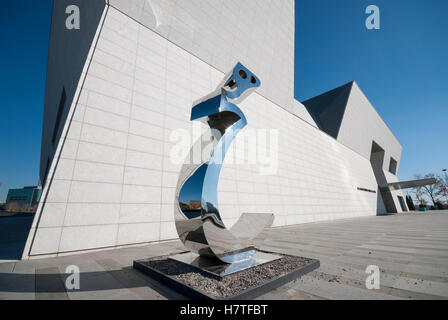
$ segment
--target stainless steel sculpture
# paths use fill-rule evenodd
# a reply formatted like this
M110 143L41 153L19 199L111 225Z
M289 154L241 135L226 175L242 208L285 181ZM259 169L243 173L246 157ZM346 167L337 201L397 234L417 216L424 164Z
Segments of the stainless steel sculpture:
M183 166L177 187L176 200L178 205L175 210L176 226L180 239L187 248L196 254L178 256L177 259L191 264L198 258L197 254L204 257L218 258L222 262L235 265L232 270L250 267L279 258L278 256L267 255L255 250L253 244L256 239L261 239L265 234L264 230L272 225L274 218L273 214L243 213L238 221L231 229L227 229L220 214L218 207L218 182L223 162L229 147L237 135L247 124L247 120L240 108L235 105L243 100L253 91L260 86L260 80L239 62L231 73L227 75L215 91L202 99L193 106L191 114L191 120L201 120L209 126L210 131L201 137L191 149L187 159L191 159L194 151L199 147L201 151L205 141L213 141L213 150L209 160L198 165L187 163Z

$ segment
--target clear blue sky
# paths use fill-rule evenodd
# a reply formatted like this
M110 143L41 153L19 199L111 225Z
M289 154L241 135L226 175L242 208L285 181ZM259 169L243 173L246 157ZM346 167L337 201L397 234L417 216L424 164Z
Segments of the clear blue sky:
M4 201L9 188L19 188L30 185L36 185L38 182L43 111L48 46L52 4L51 0L28 0L24 1L0 1L0 38L2 43L0 53L1 68L0 87L0 180L3 184L0 188L0 201Z
M442 169L448 167L448 21L448 1L444 0L314 0L296 0L296 28L295 95L298 100L302 101L346 83L355 80L404 147L399 172L400 180L412 179L415 173L441 173ZM364 10L371 4L378 5L381 13L381 30L368 30L365 26L366 15Z
M447 166L448 76L448 38L446 34L448 30L448 0L342 0L296 0L296 98L302 101L355 79L386 122L391 127L403 146L404 150L399 175L400 179L411 179L414 173L438 172ZM4 183L0 190L0 201L4 201L8 189L37 184L39 164L48 41L51 15L51 0L2 1L0 5L0 25L2 44L0 55L2 66L0 81L1 104L0 113L0 182ZM368 31L365 27L365 7L375 3L381 10L381 31Z

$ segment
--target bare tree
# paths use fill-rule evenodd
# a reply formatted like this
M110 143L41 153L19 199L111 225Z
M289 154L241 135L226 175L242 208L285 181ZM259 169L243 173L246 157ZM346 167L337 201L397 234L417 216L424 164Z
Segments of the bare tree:
M448 179L446 176L440 180L441 184L440 186L440 190L439 192L441 197L445 198L446 203L448 204Z
M447 187L442 176L431 173L423 176L419 174L414 175L416 179L421 180L419 179L424 179L435 178L437 183L430 185L421 186L414 188L414 193L421 205L425 205L426 201L425 200L425 196L429 197L433 203L434 206L437 206L437 203L441 201L442 198L446 198L448 194Z
M444 195L447 205L448 203L448 178L447 169L445 169L441 171L443 171L443 175L441 177L442 185L443 183L442 189L443 197Z
M427 203L427 202L424 195L425 195L423 188L415 188L414 190L414 194L416 198L419 203L420 207L426 207Z

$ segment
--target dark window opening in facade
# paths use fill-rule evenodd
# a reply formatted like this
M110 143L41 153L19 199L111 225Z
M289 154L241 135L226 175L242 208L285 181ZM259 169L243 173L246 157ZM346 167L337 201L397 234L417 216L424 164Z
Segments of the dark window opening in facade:
M373 190L365 188L358 187L357 190L371 193L378 193L374 190Z
M396 175L397 167L397 161L391 157L390 160L389 168L389 172L395 175Z
M398 196L398 198L401 208L403 212L407 212L408 210L406 206L405 202L402 196Z
M66 101L66 95L65 88L63 87L61 96L59 104L53 133L52 141L53 145L55 144L58 134L61 120L63 112L65 107Z

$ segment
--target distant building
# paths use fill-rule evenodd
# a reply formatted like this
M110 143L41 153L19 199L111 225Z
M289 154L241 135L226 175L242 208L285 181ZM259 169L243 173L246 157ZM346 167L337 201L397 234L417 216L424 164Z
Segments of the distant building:
M9 189L5 205L7 208L14 205L17 208L23 210L29 210L35 206L39 202L42 191L40 187L33 186L31 187L25 187L22 189Z
M198 201L190 200L188 204L180 202L181 209L182 209L185 211L194 211L201 210L201 201Z
M191 210L196 210L201 209L201 201L198 201L190 200L189 205Z

